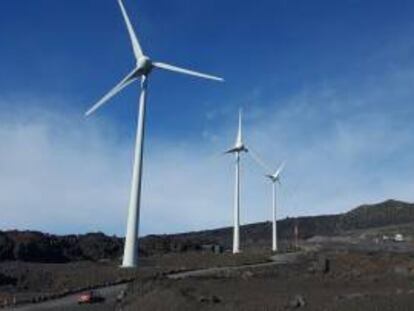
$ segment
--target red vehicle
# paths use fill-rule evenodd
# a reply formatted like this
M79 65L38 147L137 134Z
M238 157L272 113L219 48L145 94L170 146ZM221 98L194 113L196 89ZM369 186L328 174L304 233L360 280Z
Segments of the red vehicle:
M88 291L88 292L81 293L78 298L78 304L89 304L96 303L104 301L104 298L92 291Z

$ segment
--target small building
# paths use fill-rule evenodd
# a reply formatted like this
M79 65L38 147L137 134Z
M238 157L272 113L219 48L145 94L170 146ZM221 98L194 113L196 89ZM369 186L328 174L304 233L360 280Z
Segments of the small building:
M403 235L399 233L397 233L396 235L395 233L394 240L396 242L404 242L404 240L405 240Z

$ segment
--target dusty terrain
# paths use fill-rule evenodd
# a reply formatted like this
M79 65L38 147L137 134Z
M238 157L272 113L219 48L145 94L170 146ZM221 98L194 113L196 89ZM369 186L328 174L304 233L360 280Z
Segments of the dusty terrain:
M335 251L330 244L330 250L324 250L303 254L296 262L280 265L257 266L238 270L216 271L206 275L186 278L177 280L163 279L147 282L136 281L129 289L130 295L124 303L124 310L149 310L287 310L294 309L313 310L411 310L414 303L414 268L413 251L400 253L361 251L362 250Z
M51 300L77 293L93 288L98 288L129 283L133 280L145 281L165 278L169 275L174 273L211 267L222 267L247 265L261 263L269 261L270 252L248 252L235 257L228 253L219 254L196 252L190 252L179 254L175 253L142 258L139 270L120 269L118 261L98 262L87 262L87 261L57 264L20 262L13 261L0 263L0 276L3 276L3 281L0 286L0 305L9 304L15 301L19 304L31 302L41 302L45 300Z
M34 240L27 238L27 234L14 233L3 237L3 243L19 260L0 261L0 306L16 310L102 310L181 310L337 310L341 311L400 310L413 310L414 298L414 223L410 223L414 205L401 205L394 200L375 206L363 206L343 215L302 218L302 234L299 240L299 248L292 247L294 240L287 227L281 229L281 253L273 254L269 251L270 236L267 224L257 224L244 227L243 253L236 255L229 254L227 242L231 236L228 230L224 229L170 236L146 237L144 247L147 251L141 259L140 268L136 270L119 269L119 240L98 235L79 237L68 242L68 237L58 238L36 234ZM77 306L78 293L92 288L100 292L106 301L97 304ZM202 242L223 246L224 253L214 253ZM50 258L63 258L57 254L64 254L66 259L75 258L57 263L48 262ZM50 240L53 247L59 246L59 251L49 258ZM403 241L394 241L395 234L403 234ZM282 224L301 223L297 220L287 219ZM43 252L41 257L29 257L38 254L39 247ZM94 245L95 241L104 241L105 245ZM120 300L116 299L120 292L125 293ZM77 252L78 246L76 241L82 241ZM89 245L94 247L91 253ZM14 301L18 305L10 306Z
M90 282L106 281L134 277L134 281L125 285L127 296L119 303L114 299L124 287L106 287L106 302L90 306L76 306L76 295L70 295L63 299L22 306L19 310L161 310L342 310L411 310L414 303L414 243L394 243L392 251L389 247L389 243L383 243L384 250L365 249L353 240L351 244L342 239L340 243L318 237L318 243L301 241L302 251L288 254L288 260L282 255L281 260L270 261L271 254L267 252L246 252L235 257L229 254L208 254L196 253L170 254L147 259L138 271L119 270L110 263L100 265L83 263L54 271L55 267L37 267L27 275L36 275L42 270L42 280L29 280L27 288L18 290L28 296L37 287L41 293L41 287L46 285L50 289L61 288L52 279L47 277L48 273L54 276L64 273L56 279L69 280L78 286L76 280L83 282L82 272L91 274ZM72 286L66 281L64 288ZM63 269L67 272L56 272Z

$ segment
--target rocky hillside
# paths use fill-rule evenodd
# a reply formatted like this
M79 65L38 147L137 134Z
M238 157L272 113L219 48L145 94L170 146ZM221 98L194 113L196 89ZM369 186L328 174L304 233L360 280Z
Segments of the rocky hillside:
M41 262L65 262L85 260L97 261L103 259L118 259L122 254L123 239L115 237L110 237L100 233L94 233L83 235L58 236L29 231L9 231L0 233L0 261L9 260L15 260ZM343 214L323 216L288 218L278 221L278 230L279 238L283 240L290 240L293 236L293 229L296 224L299 229L299 237L303 239L318 235L335 235L344 231L356 229L363 229L414 222L414 204L392 200L372 205L363 205ZM140 251L142 255L146 256L171 252L180 252L192 250L200 250L207 244L219 244L226 249L231 247L232 228L228 227L219 229L171 235L151 235L140 239ZM271 230L271 222L266 222L246 225L242 227L241 234L243 247L259 247L270 244Z
M393 200L389 200L382 203L371 205L363 205L354 209L340 217L340 229L344 230L369 228L401 224L414 221L414 204L407 203Z
M283 240L292 240L295 225L297 225L299 230L299 238L306 239L316 235L336 235L345 231L357 229L365 229L414 222L414 204L393 200L389 200L378 204L363 205L343 214L292 218L288 218L278 221L278 237ZM176 242L181 240L184 244L197 241L200 244L216 243L228 248L231 246L232 228L226 228L166 236L164 238ZM271 222L265 222L246 225L241 228L241 242L244 247L259 247L270 244L271 232ZM162 240L162 235L157 237Z
M84 235L79 235L57 236L31 231L9 231L7 232L0 232L0 260L15 260L39 262L53 262L58 263L63 262L83 260L90 260L95 261L106 258L109 259L119 257L123 244L120 238L106 236L102 233L92 233Z

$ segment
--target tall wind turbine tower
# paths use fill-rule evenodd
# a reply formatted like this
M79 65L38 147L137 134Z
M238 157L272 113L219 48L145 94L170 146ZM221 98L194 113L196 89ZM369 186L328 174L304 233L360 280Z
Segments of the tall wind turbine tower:
M244 152L248 152L247 148L244 144L242 138L242 112L240 109L239 113L239 117L238 130L235 145L225 153L230 153L235 155L235 182L234 205L234 215L233 238L233 254L240 253L240 155Z
M280 183L280 177L281 173L284 169L285 163L281 163L283 164L272 174L269 174L265 176L268 177L272 183L272 251L276 252L277 250L278 252L277 233L277 213L276 215L277 207L277 183Z
M127 28L136 62L135 67L121 81L90 109L86 112L86 116L90 115L107 102L118 93L133 82L140 80L141 92L139 98L138 117L136 139L135 152L131 188L129 204L127 226L122 267L136 267L138 262L138 243L139 223L143 162L144 135L146 108L146 101L149 76L154 69L160 69L217 81L224 81L221 78L182 68L161 62L155 62L145 55L139 42L126 10L123 4L122 0L118 0L119 5Z
M280 180L282 171L283 171L285 166L285 162L282 163L277 170L273 173L268 173L272 171L271 170L268 165L265 164L257 153L250 148L250 154L257 164L258 164L266 171L265 177L269 179L272 183L272 251L278 251L277 234L277 184L280 184Z

